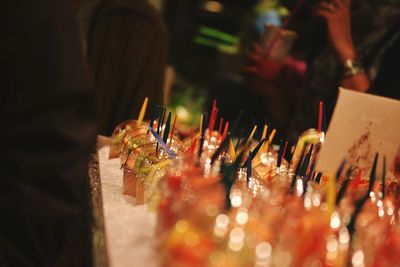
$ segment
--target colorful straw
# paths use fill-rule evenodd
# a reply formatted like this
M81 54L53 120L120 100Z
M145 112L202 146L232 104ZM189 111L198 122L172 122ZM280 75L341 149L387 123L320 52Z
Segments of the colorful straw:
M170 141L172 145L172 142L174 134L176 123L177 119L177 115L175 115L174 118L173 125L171 130Z
M229 144L228 152L233 162L236 158L236 152L232 141L232 137L231 139L230 137Z
M169 112L165 126L165 127L163 135L163 141L166 145L167 143L167 142L169 134L171 122L171 112Z
M141 123L143 120L147 109L148 101L149 100L148 97L145 97L144 101L141 108L138 118L138 123Z
M228 132L229 127L229 123L228 120L225 124L224 130L222 136L222 140L225 140Z
M276 129L273 129L269 136L268 140L269 144L272 144L272 142L274 138L276 133Z
M320 101L319 104L318 122L318 132L322 132L322 125L323 115L324 105L323 101Z
M219 123L218 133L221 135L222 135L222 130L224 119L225 118L221 117Z
M253 128L253 129L250 134L247 140L246 139L245 147L247 147L251 142L257 129L257 125L256 124Z

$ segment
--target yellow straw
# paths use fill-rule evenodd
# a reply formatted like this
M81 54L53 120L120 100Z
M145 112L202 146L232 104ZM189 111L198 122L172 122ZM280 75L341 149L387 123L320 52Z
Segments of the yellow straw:
M264 127L261 138L261 140L265 139L267 134L268 126L269 125L265 124Z
M201 136L202 131L203 119L203 113L200 118L200 126L199 131Z
M331 174L329 174L328 178L329 178L327 195L328 213L329 219L335 207L336 191L336 181L335 177Z
M234 161L236 159L236 155L234 146L232 140L233 139L230 139L229 144L229 154L230 156L232 161Z
M138 123L141 123L143 121L146 111L148 103L148 97L145 98L140 111L138 119Z
M269 136L268 142L271 144L274 137L276 133L276 129L273 129L270 135Z
M255 125L246 142L244 147L248 147L247 146L251 141L256 131L257 127L257 125Z
M267 153L268 151L269 142L267 139L262 146L260 150L261 151L260 156L261 154L262 153Z

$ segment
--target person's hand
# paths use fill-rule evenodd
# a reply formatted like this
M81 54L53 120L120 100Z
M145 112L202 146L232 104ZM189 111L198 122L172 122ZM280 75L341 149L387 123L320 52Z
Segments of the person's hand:
M251 90L255 93L264 95L268 95L274 92L275 88L274 79L272 79L270 71L266 68L261 66L266 66L270 60L264 55L262 46L258 43L253 43L251 50L246 53L246 64L240 68L240 72L242 73L249 84Z
M351 1L347 0L332 0L329 2L324 1L319 3L314 11L314 14L325 19L327 24L329 41L333 49L334 49L339 60L343 61L356 58L357 57L352 38L351 29L350 4Z

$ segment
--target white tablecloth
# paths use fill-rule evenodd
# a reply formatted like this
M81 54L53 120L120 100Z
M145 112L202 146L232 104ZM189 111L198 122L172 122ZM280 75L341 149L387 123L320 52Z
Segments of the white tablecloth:
M154 231L156 223L156 214L152 213L147 210L147 206L144 205L134 206L135 198L124 196L122 193L122 170L120 170L120 158L108 160L109 146L105 146L98 151L99 157L100 175L102 186L102 195L103 201L105 230L109 261L110 261L110 267L158 267L157 256L156 240L154 236Z

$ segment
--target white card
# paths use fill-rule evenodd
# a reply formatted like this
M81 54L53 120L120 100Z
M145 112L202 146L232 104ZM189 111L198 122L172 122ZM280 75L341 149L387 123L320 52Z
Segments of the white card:
M383 155L386 155L387 169L392 172L396 172L396 176L400 175L400 101L396 100L364 93L357 92L340 88L337 103L327 133L325 141L322 147L316 167L317 171L334 173L344 159L350 164L355 165L363 170L363 179L368 179L376 151L379 153L378 174L381 173L383 159Z

